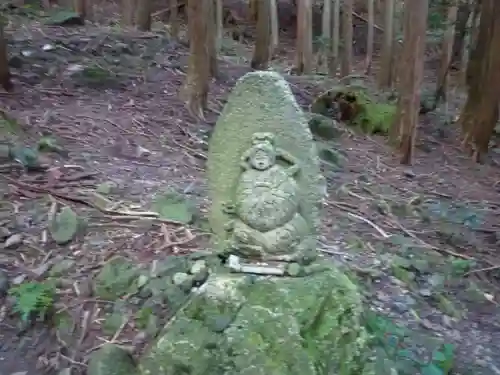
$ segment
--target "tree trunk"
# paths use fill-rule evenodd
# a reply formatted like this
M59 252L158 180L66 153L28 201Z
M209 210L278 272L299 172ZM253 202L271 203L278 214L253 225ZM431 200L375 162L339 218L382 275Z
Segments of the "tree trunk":
M256 18L257 16L257 33L253 57L251 63L251 68L259 70L265 70L268 68L271 57L271 6L272 5L270 0L259 0Z
M178 0L170 0L170 13L169 18L170 30L170 34L173 39L177 40L179 37L179 11L178 6L179 8Z
M217 26L216 22L217 18L216 9L217 4L215 3L219 0L207 0L205 6L206 6L204 15L205 14L207 15L206 32L206 45L208 49L209 60L209 73L211 77L218 78L218 63L217 56L218 58L217 47Z
M278 4L278 0L270 0L270 11L271 33L271 48L270 57L272 58L275 52L279 45L279 29Z
M137 0L122 0L122 17L121 21L123 26L133 26L134 24L136 8L137 8Z
M471 11L469 14L466 25L466 32L463 39L460 60L460 77L459 81L462 86L466 87L467 83L467 65L469 60L470 50L472 46L471 42L472 38L471 31L474 17L474 13Z
M469 33L468 32L470 28L469 23L473 7L472 0L467 0L459 5L458 7L456 24L455 25L455 31L452 54L452 64L456 67L459 63L462 68L461 62L462 52L464 48L464 44L466 43L466 38Z
M498 102L500 98L500 84L500 51L498 47L500 43L500 3L495 0L482 0L481 17L477 41L472 51L468 69L468 98L459 118L463 136L463 146L472 153L474 160L479 161L482 156L487 153L490 139L498 119Z
M455 25L458 7L456 1L452 1L449 5L447 13L447 23L448 27L443 37L441 48L441 56L436 89L435 100L436 107L442 101L446 101L447 91L448 93L448 79L454 38L455 32Z
M136 18L137 28L142 31L151 31L151 0L138 0L136 14Z
M333 0L332 17L332 31L331 50L331 54L328 60L328 69L330 77L335 77L337 73L339 62L340 38L340 0Z
M394 0L385 0L384 19L384 38L382 48L380 69L378 76L378 84L380 88L387 89L392 87L393 81L393 77L392 56L395 49L394 44L395 40L394 35Z
M354 0L344 0L344 5L341 24L342 26L341 68L341 77L345 77L351 74L352 70L353 48L352 50L353 38L353 22Z
M13 91L13 85L11 81L10 68L9 70L7 47L7 41L4 34L4 21L2 16L0 14L0 86L2 86L5 91Z
M249 0L249 21L252 23L256 23L257 21L257 16L259 5L259 0Z
M207 107L207 99L209 87L210 73L210 63L209 48L207 48L207 37L208 29L207 24L213 20L207 18L207 8L208 1L192 0L187 0L188 33L190 51L187 75L183 90L183 95L188 109L191 114L204 120L203 110Z
M404 32L403 27L404 8L401 1L395 1L394 4L393 37L394 38L392 44L393 45L392 56L390 64L392 70L391 75L391 87L395 87L399 80L399 76L400 68L406 69L402 65L402 52L403 46L402 41Z
M312 0L299 0L297 6L298 7L297 14L297 33L296 70L297 74L311 74L313 66L313 57L312 34Z
M332 43L331 45L332 31L332 0L324 0L324 3L322 13L322 28L321 43L321 47L319 51L319 62L318 66L321 68L328 67L328 60L331 55Z
M87 0L75 0L74 3L75 12L79 15L82 20L83 18L83 20L87 18L87 9L88 3L87 5Z
M371 67L373 56L374 35L375 13L375 7L374 0L368 0L368 20L367 27L368 25L367 42L366 52L365 71L365 75L369 75L371 71Z
M214 3L215 8L214 12L215 14L215 23L216 27L215 32L215 36L216 54L219 54L221 52L223 35L223 1L221 0L215 0L215 5Z
M420 105L420 87L423 77L423 65L425 48L426 25L428 10L428 0L418 0L405 2L404 11L404 42L401 57L401 62L405 68L405 74L401 74L399 85L399 97L395 119L390 131L390 135L391 139L397 146L402 155L401 160L401 164L411 164L412 160Z

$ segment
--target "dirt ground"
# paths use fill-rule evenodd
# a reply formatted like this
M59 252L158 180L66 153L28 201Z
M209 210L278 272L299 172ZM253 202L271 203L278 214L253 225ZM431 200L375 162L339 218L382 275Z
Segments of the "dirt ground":
M209 236L200 226L191 227L168 221L152 224L135 211L150 211L154 196L168 187L181 192L195 205L202 219L208 205L204 175L208 136L236 79L250 70L247 58L252 48L226 41L221 58L220 77L212 82L206 120L190 117L178 93L186 74L187 47L171 40L162 32L141 34L109 27L49 27L34 23L14 29L9 45L12 56L16 56L15 93L0 93L0 106L6 119L17 124L16 140L30 146L47 134L56 139L62 152L43 154L47 170L27 173L15 163L1 164L0 189L4 198L0 207L1 232L5 247L0 251L0 292L5 294L5 281L15 286L25 280L42 280L58 267L56 315L68 312L69 322L65 330L45 323L23 324L12 310L13 299L6 295L0 302L0 374L83 373L88 355L106 342L117 342L140 353L148 338L135 321L137 308L132 305L123 306L128 318L109 331L103 327L110 303L96 298L92 292L92 280L110 257L120 255L147 268L165 260L168 256L207 249ZM332 146L345 157L340 169L324 164L329 194L324 215L321 252L356 276L372 309L411 329L419 346L418 336L456 344L456 374L500 374L500 317L497 257L500 241L500 155L495 147L487 164L476 165L460 149L458 135L451 122L463 100L463 93L454 90L449 104L422 118L414 166L403 167L383 137L364 135L346 128ZM285 53L276 60L276 66L288 79L299 103L306 109L316 95L332 84L321 76L301 77L289 75L293 54L291 41L283 40ZM68 206L87 220L86 232L63 247L55 244L47 233L47 223L62 206ZM96 208L87 198L104 186L110 187L106 196L114 208L108 211ZM362 65L363 22L356 26L357 67ZM160 306L158 326L168 317L168 306ZM426 71L426 89L433 89L434 72ZM92 66L92 74L82 75L82 67Z

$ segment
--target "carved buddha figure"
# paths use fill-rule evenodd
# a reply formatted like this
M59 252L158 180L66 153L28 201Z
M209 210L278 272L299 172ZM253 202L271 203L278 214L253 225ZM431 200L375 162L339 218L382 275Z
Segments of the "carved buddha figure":
M299 187L296 178L300 170L299 161L287 152L276 147L274 143L274 135L270 133L255 133L252 138L252 145L241 157L242 172L237 185L234 201L226 205L227 213L233 217L227 227L231 234L229 240L231 249L240 255L250 257L278 256L296 253L304 247L303 241L309 232L309 227L300 212L300 200Z

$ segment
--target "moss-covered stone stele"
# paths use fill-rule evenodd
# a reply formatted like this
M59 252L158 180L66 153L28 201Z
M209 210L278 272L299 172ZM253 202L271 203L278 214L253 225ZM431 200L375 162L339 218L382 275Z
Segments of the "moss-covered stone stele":
M308 264L314 257L324 179L320 172L317 151L310 132L307 118L298 105L286 81L279 74L272 72L253 72L242 77L236 85L216 126L210 141L208 167L208 177L212 201L210 221L217 238L217 246L233 256L249 261ZM276 270L275 266L270 274L291 274L286 267ZM244 271L245 267L234 266L234 270Z

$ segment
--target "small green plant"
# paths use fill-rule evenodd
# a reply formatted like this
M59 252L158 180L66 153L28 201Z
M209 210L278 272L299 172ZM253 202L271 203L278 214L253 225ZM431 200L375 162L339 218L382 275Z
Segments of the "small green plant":
M366 314L365 324L367 329L373 337L372 345L376 356L376 374L384 375L392 373L395 369L399 375L413 375L417 373L424 375L449 375L453 369L454 361L454 347L450 344L442 344L432 351L431 356L427 359L423 359L419 357L416 343L413 341L412 336L409 331L396 325L386 318L373 313Z
M20 314L23 321L27 321L35 315L42 320L46 318L48 312L52 309L54 302L56 292L55 285L50 282L41 282L31 281L29 282L25 282L17 286L13 287L9 290L9 294L15 298L14 311Z
M360 127L365 133L372 134L387 134L393 122L397 109L395 104L390 102L379 102L369 97L366 93L360 92L355 94L362 110L360 112L353 120L353 124Z

